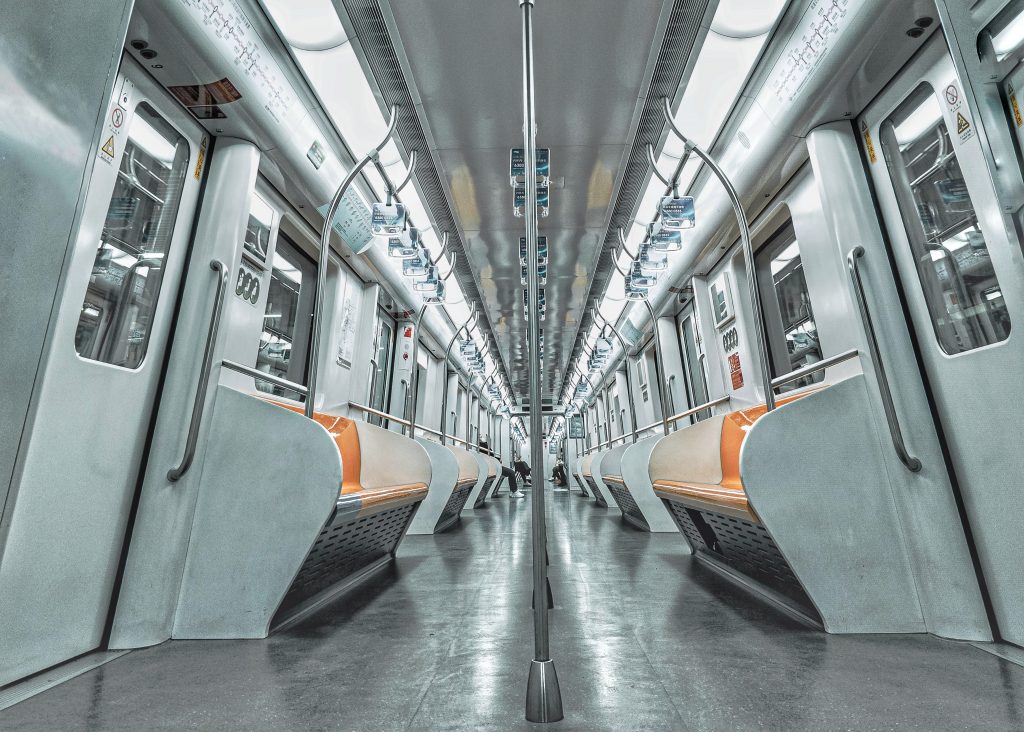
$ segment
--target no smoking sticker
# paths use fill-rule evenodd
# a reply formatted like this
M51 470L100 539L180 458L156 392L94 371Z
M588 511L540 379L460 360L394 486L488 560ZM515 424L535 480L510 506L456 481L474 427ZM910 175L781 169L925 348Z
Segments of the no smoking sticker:
M120 128L122 126L124 119L124 111L119 107L115 107L112 112L111 117L111 121L112 125L116 128Z
M973 138L975 134L970 110L964 101L961 90L957 82L953 82L944 89L943 96L949 115L950 127L955 129L960 142L965 143Z

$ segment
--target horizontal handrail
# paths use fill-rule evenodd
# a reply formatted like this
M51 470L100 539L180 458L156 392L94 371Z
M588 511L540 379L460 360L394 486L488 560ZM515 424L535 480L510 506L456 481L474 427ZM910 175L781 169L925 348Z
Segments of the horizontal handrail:
M684 411L665 420L667 424L671 424L709 408L725 403L731 400L731 395L726 395L689 409Z
M807 365L796 370L783 375L772 380L771 385L774 389L835 365L857 357L861 355L859 349L851 349L849 350Z
M395 422L405 427L410 427L410 421L389 414L385 412L363 405L353 402L349 402L348 406L366 413L381 417Z
M298 393L304 396L308 396L308 390L305 386L256 369L224 358L220 364L225 368L249 376Z
M423 425L417 423L415 426L416 430L425 432L434 435L438 437L442 437L442 433L440 431L429 428Z

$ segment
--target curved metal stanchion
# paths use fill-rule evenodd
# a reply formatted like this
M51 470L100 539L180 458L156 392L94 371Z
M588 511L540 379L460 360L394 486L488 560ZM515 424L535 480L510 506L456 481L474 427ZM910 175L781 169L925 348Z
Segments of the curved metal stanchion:
M448 344L445 353L443 361L443 373L441 423L441 444L446 445L447 402L448 388L448 360L450 356L451 350L460 333L464 330L473 319L475 315L475 304L471 309L467 320L460 326L456 330ZM467 336L473 331L471 329L467 331ZM476 325L474 322L474 329Z
M214 304L202 362L183 456L178 466L168 471L166 480L176 483L189 469L194 459L198 438L203 416L213 363L213 357L216 347L225 298L228 285L228 271L223 262L215 259L210 262L210 268L218 274Z
M659 402L662 412L661 419L663 420L663 432L666 437L669 433L668 423L664 421L669 416L665 396L666 386L665 382L663 352L658 329L658 319L652 306L648 298L644 298L644 302L648 310L651 320L653 337L655 349L655 370L658 381L658 390Z
M747 272L746 276L753 314L753 326L767 412L775 409L775 396L771 386L771 374L768 361L766 335L748 220L737 192L731 181L714 159L688 138L678 129L672 117L670 103L667 97L662 99L664 115L670 129L684 144L687 153L692 152L699 157L719 180L725 189L732 205L739 229Z
M608 322L600 312L599 307L595 304L592 308L592 316L600 319L612 332L616 337L623 351L624 365L626 376L626 382L627 400L629 405L630 427L633 442L637 442L636 429L636 414L633 396L632 381L630 373L630 359L629 350L626 341L618 330L614 325Z
M323 322L323 310L330 252L330 236L334 218L345 194L362 170L371 160L379 162L379 151L392 138L397 122L397 107L392 106L389 123L385 138L361 159L347 175L335 193L325 214L321 237L317 276L310 348L307 362L308 390L304 412L307 418L313 418L318 377L320 345Z

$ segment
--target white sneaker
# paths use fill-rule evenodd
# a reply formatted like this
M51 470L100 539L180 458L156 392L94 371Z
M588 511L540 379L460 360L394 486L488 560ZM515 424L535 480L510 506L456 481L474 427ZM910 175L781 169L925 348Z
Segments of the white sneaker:
M524 493L520 491L517 491L510 494L510 498L518 499L525 498L525 493Z

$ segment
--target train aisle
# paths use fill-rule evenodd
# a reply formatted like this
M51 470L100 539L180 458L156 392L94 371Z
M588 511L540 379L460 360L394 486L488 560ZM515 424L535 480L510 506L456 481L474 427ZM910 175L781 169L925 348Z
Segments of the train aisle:
M618 511L598 509L573 492L550 494L550 556L555 608L551 614L553 652L561 682L567 720L552 727L577 730L918 729L1020 729L1024 724L1024 669L967 645L924 636L830 636L798 626L691 562L678 535L645 533L621 526ZM259 641L172 642L130 654L0 713L2 729L437 730L530 728L522 719L525 676L532 654L529 536L530 501L509 501L505 493L446 534L407 537L394 567L301 625Z

